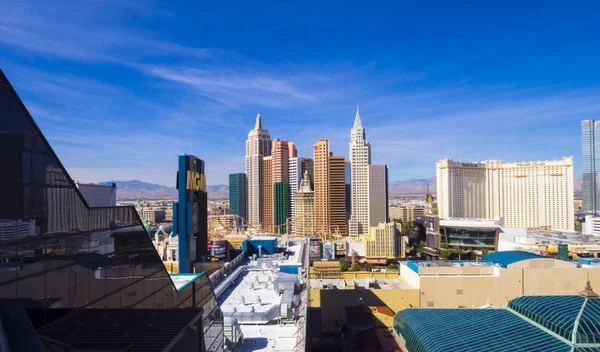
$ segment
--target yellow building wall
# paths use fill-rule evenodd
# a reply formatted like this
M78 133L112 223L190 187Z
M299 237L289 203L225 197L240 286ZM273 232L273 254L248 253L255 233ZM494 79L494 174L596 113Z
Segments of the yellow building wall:
M380 272L371 272L359 271L357 272L341 272L340 279L344 279L344 280L348 279L361 278L388 279L394 279L400 277L396 271Z
M362 304L366 306L388 306L395 313L402 309L407 308L411 306L418 307L419 297L419 291L415 289L366 289L344 290L319 290L315 289L310 292L309 303L311 307L321 307L322 321L322 326L325 328L335 326L336 320L341 324L346 324L346 315L345 306L357 306L360 298L362 298ZM318 294L313 291L319 291Z
M317 308L321 307L321 303L320 294L321 289L310 289L309 294L308 303L309 307L313 307Z

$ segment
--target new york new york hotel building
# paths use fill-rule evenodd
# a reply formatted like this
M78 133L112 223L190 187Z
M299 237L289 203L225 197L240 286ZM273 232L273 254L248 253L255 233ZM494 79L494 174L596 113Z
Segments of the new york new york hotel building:
M206 274L189 274L185 277L168 275L134 207L90 207L86 202L1 70L0 72L0 163L3 167L0 177L0 220L3 229L0 241L0 332L4 346L13 351L53 351L82 350L140 351L218 351L223 349L223 317Z

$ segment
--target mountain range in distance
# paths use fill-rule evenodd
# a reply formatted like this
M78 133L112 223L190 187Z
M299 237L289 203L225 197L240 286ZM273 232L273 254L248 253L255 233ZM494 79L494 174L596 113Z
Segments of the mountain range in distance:
M149 183L138 180L130 180L128 181L108 181L117 184L117 197L120 199L177 199L177 190L173 187ZM390 196L422 195L426 194L427 188L427 183L429 180L429 188L433 195L436 193L436 177L430 177L430 178L395 181L389 183L389 190ZM229 185L208 185L207 190L209 199L228 199ZM574 181L574 190L576 194L580 194L582 187L582 179L577 177Z

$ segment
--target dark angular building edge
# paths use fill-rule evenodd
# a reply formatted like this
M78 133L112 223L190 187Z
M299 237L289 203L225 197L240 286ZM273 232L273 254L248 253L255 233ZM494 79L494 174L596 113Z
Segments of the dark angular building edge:
M218 351L223 349L223 318L207 274L190 274L190 283L177 288L164 266L134 207L89 207L6 77L0 69L0 161L5 169L0 174L0 323L0 332L7 336L8 344L38 338L45 350L61 350L56 346L84 349L94 347L94 341L111 340L111 317L117 320L126 338L118 340L121 345L109 346L111 350L187 350L182 341L193 341L194 337L163 333L169 328L180 327L186 332L186 326L200 326L201 344L190 342L192 350ZM146 338L135 335L136 323L142 324L149 317L138 311L144 307L151 317L163 316L147 326ZM84 334L93 322L104 323L89 339L75 339L79 327ZM60 334L56 324L62 324L70 329L69 334ZM20 334L6 334L9 325ZM182 314L189 309L191 314Z

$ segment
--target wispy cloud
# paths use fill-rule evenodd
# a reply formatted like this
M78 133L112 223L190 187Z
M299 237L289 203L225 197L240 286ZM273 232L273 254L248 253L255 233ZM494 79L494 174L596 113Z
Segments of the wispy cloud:
M200 94L237 109L244 105L249 103L272 107L287 107L292 104L296 105L317 101L316 97L295 87L284 80L256 74L233 72L216 72L212 70L203 70L195 68L174 68L155 66L143 66L141 71L160 78L190 86Z
M126 65L131 64L131 60L154 59L163 57L184 56L201 59L226 54L225 51L208 48L196 48L154 38L146 33L137 33L126 27L128 19L138 15L147 16L157 13L165 14L148 2L139 2L135 5L128 2L104 2L83 0L74 7L67 2L29 2L9 1L3 2L0 14L0 43L11 46L40 53L77 61L104 62Z
M209 184L226 183L227 172L243 172L244 141L257 112L261 112L272 137L295 141L302 156L311 156L313 144L320 138L330 138L334 154L347 155L355 104L360 104L363 121L373 148L373 162L389 164L392 180L433 175L436 160L447 157L467 160L557 158L567 154L580 158L578 120L600 116L600 88L573 88L568 85L525 86L477 82L469 75L455 75L452 79L433 82L431 76L482 62L499 53L496 49L472 57L443 60L440 65L404 71L397 68L382 68L375 58L332 60L321 64L276 60L270 62L220 48L200 47L161 32L130 25L136 18L169 20L176 15L152 2L131 2L87 0L74 4L66 2L25 2L0 0L0 49L3 53L0 63L36 120L75 177L89 181L135 178L171 185L177 155L192 150L207 162ZM268 25L265 31L271 34L288 30L311 19L305 16L296 22ZM507 42L501 52L515 47ZM315 26L327 29L332 24ZM344 24L338 18L335 27Z

